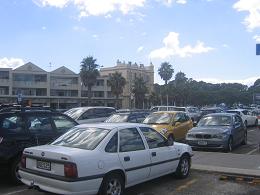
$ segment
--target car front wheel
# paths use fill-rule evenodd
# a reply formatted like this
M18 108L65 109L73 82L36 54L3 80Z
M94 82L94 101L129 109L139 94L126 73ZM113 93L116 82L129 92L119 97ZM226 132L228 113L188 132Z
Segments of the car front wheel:
M20 158L18 157L14 159L11 165L10 170L10 176L12 183L17 184L21 184L20 178L21 179L18 171L19 171Z
M187 155L185 155L181 157L175 174L177 178L182 179L187 178L190 172L190 165L191 167L190 161L190 157Z
M225 152L232 152L233 148L233 140L231 136L228 140L227 147L226 145Z
M125 186L123 179L121 175L116 173L113 173L106 176L105 177L102 183L101 188L99 194L102 195L122 195L124 190Z
M245 131L243 142L242 140L242 145L246 145L247 143L247 133Z

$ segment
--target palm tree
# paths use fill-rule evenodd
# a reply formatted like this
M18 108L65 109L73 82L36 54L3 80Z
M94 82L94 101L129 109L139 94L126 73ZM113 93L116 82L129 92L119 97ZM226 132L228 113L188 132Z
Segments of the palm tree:
M174 69L173 69L171 64L168 62L163 62L158 70L158 72L160 76L165 82L165 84L167 95L166 94L167 100L167 107L168 105L168 81L172 78L174 71Z
M117 72L113 73L109 76L108 83L108 84L111 88L111 92L116 96L116 108L119 108L119 94L120 96L123 92L124 87L126 84L126 79L121 75L122 74L116 71Z
M143 102L144 104L145 96L145 95L148 91L148 89L144 80L142 79L144 78L136 78L134 82L133 89L133 91L135 99L135 103L137 108L142 108Z
M90 103L92 95L92 86L94 86L97 80L97 78L100 74L99 73L98 67L100 66L97 64L96 63L96 59L95 59L91 56L89 56L85 58L81 61L80 68L80 74L81 80L84 86L87 87L88 93L88 105L90 105Z

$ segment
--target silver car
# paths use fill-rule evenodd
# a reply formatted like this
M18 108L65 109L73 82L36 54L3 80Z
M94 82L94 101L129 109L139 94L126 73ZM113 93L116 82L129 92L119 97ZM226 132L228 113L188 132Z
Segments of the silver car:
M216 113L214 114L205 115L199 122L197 126L188 131L186 137L186 141L191 147L196 148L204 148L221 149L227 152L231 152L234 146L241 144L247 144L247 132L243 122L240 116L236 114L226 113Z

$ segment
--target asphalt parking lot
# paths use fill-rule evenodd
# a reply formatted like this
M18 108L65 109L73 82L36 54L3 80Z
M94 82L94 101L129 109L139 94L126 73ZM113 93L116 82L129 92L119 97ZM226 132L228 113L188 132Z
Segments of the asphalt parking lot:
M243 182L239 183L228 181L220 181L219 178L220 175L215 173L208 173L204 172L192 171L191 176L184 180L177 180L171 176L171 175L159 178L158 179L135 186L126 190L126 195L147 195L168 194L166 195L179 194L187 195L192 194L204 195L211 194L209 195L228 194L251 194L256 195L260 194L260 184L256 185L249 184ZM0 195L45 195L49 193L38 192L34 190L29 190L26 186L22 185L16 186L11 184L5 175L0 175ZM259 155L260 130L255 127L249 127L248 130L248 144L244 146L240 146L234 149L233 153L244 154ZM205 151L198 151L203 153Z
M168 175L145 183L135 186L130 188L125 191L125 195L172 195L176 194L187 195L226 195L260 195L260 185L257 185L244 182L224 181L220 180L220 174L213 174L204 172L192 171L190 177L183 180L179 180L175 179L172 175ZM4 190L3 187L3 179L0 185L0 194L3 195L50 195L50 193L39 192L31 189L28 189L24 186L19 186L15 187L8 184L7 183Z

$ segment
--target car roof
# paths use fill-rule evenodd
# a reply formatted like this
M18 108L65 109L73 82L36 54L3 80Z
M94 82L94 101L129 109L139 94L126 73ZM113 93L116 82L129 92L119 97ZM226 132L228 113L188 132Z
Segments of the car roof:
M245 111L247 109L232 109L230 110L226 110L229 111Z
M166 113L171 114L182 113L186 113L183 111L159 111L155 112L152 113Z
M77 126L77 127L82 128L90 128L88 127L96 128L100 128L105 129L112 130L116 128L120 128L125 127L125 128L138 127L149 127L148 125L140 123L90 123L88 124L82 124Z
M205 115L206 116L233 116L238 114L232 113L213 113Z

